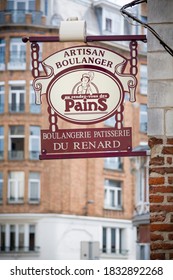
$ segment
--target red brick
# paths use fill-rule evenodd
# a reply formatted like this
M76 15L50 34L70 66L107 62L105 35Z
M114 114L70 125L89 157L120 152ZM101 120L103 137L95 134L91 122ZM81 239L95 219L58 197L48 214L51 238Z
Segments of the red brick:
M153 169L153 167L149 169L149 173L154 173L161 174L161 175L173 173L173 167L154 167Z
M157 231L164 232L162 231L167 232L172 232L173 230L173 224L151 224L150 227L151 232L156 231Z
M159 203L163 202L164 198L164 196L158 195L150 195L149 199L150 203Z
M173 175L173 167L165 167L165 172L168 174L172 173Z
M161 167L160 168L154 167L150 168L149 169L149 173L152 174L150 173L155 173L163 175L165 174L165 168Z
M154 147L154 146L159 144L163 144L163 140L162 139L158 139L154 137L152 138L150 138L148 142L150 148Z
M167 140L167 144L172 145L173 145L173 138L168 138Z
M150 161L150 165L163 165L164 163L164 157L162 157L156 156L158 157L151 158Z
M168 213L173 212L173 205L168 205L160 204L156 205L158 204L155 205L154 204L150 205L150 212L161 212Z
M168 177L168 182L169 184L173 184L173 177Z
M164 184L164 177L150 177L149 180L149 184L152 185L160 185Z
M163 244L159 243L152 242L150 246L150 249L153 250L157 250L162 249L162 245Z
M168 238L169 240L173 240L173 234L168 234Z
M163 146L162 153L163 154L173 154L173 147L165 146L164 148Z
M162 240L163 242L164 238L161 234L157 234L151 233L150 237L151 241L157 241Z
M162 243L162 249L167 250L169 250L173 249L173 243Z
M150 258L152 260L165 260L165 253L151 253Z
M173 249L173 244L171 243L158 242L155 242L151 243L151 247L150 245L151 250L169 250Z
M173 202L173 196L168 196L167 199L168 202Z
M163 222L165 220L166 216L166 214L154 214L156 215L152 214L150 216L150 220L151 224L153 222Z
M173 187L169 186L150 186L150 194L159 193L173 193Z
M172 157L168 157L167 160L167 161L168 164L172 164L173 160L173 158Z

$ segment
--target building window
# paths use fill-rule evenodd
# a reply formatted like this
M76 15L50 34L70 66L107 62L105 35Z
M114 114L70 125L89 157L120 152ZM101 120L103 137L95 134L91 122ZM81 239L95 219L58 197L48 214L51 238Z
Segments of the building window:
M108 18L106 18L105 21L105 30L109 32L112 32L112 19Z
M0 159L1 161L4 157L4 127L2 126L0 126Z
M3 197L3 174L4 173L0 172L0 203L2 203Z
M5 97L4 85L0 85L0 113L3 113L4 111L4 95Z
M25 1L19 0L8 0L7 3L7 10L18 10L27 11L25 10L34 11L35 9L35 0L23 0Z
M147 79L148 81L147 74L147 65L142 65L141 63L140 68L140 93L144 95L147 95Z
M25 70L26 68L26 44L23 43L21 39L16 37L17 38L12 38L10 42L10 60L8 64L8 70Z
M35 249L35 225L29 225L29 251L34 251Z
M108 157L110 158L105 158L104 161L104 167L105 169L116 170L122 170L123 165L122 163L122 159L119 157Z
M1 252L7 252L11 251L16 253L19 252L24 252L35 251L39 248L35 246L35 225L29 224L0 224L0 248Z
M138 246L137 249L138 247L137 255L137 259L142 260L150 260L150 244L146 243L140 243L136 246Z
M4 39L0 39L0 70L5 70L5 40Z
M8 202L16 203L20 203L23 202L24 198L24 172L9 172L8 181Z
M110 209L121 210L122 208L122 192L121 183L120 181L116 181L107 179L105 181L105 185L104 190L105 188L104 201L104 206L106 209Z
M147 105L145 104L140 104L140 132L147 133Z
M48 16L48 0L44 0L44 15L47 16Z
M40 200L40 173L36 172L30 172L29 175L29 202L32 203L38 203Z
M9 141L9 159L12 160L23 160L24 158L24 126L10 126Z
M40 147L40 127L38 126L30 126L30 132L29 147L30 155L30 159L34 160L38 160L39 159Z
M0 251L5 251L5 225L0 225Z
M24 112L25 100L25 87L23 86L12 86L10 87L9 104L9 111L11 112L20 113Z
M103 227L102 234L102 251L103 253L112 254L125 254L126 252L127 251L123 249L123 235L125 230L120 228L117 228Z
M35 100L35 93L32 85L30 85L30 112L35 114L39 114L41 111L41 107L40 105L36 105Z
M149 211L149 191L148 178L149 170L148 172L149 164L149 159L144 157L138 157L136 160L136 168L137 166L136 173L136 210L137 214L141 214L148 213Z

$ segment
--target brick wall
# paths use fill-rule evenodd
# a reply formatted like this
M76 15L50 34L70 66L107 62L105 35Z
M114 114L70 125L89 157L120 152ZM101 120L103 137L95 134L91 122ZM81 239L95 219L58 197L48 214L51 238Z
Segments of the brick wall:
M155 138L150 138L149 143L152 153L150 163L150 167L149 171L150 175L149 181L150 189L150 218L151 224L150 228L151 234L151 259L173 259L173 164L173 149L172 142L173 144L173 139L167 138L163 139Z
M157 39L150 33L148 35L148 94L148 125L149 145L151 149L151 154L149 175L150 197L150 219L151 223L150 227L151 247L151 259L173 259L173 95L173 69L172 58L161 45ZM173 10L173 1L166 0L162 1L156 0L154 1L148 0L148 22L159 34L167 44L171 47L173 46L173 15L171 11Z

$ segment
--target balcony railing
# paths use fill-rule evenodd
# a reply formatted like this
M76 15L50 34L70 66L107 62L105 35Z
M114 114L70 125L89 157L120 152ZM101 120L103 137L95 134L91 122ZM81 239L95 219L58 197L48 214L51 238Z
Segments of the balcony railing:
M38 253L40 251L40 247L36 246L22 247L18 247L8 246L10 247L5 246L1 246L0 249L0 254L9 253L20 253L18 254L23 253L31 253L33 252Z
M24 112L25 108L25 104L23 103L18 104L16 103L10 103L9 106L9 112L20 113Z
M17 151L9 151L8 156L9 154L9 160L23 160L24 158L24 151L20 150L22 151L19 150Z
M0 11L0 24L26 24L41 25L42 23L42 17L43 13L40 11L21 10L20 10L8 10L4 11Z
M103 254L107 254L118 255L122 255L126 256L128 254L128 250L124 249L118 249L118 250L114 248L110 249L103 248L102 251Z

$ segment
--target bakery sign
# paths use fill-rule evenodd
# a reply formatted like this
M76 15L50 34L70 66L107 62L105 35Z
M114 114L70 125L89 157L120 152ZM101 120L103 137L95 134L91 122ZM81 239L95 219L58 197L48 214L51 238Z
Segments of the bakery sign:
M132 132L130 127L123 127L123 113L124 107L123 105L125 94L128 94L130 102L135 102L135 92L137 84L136 76L126 70L129 60L123 56L111 50L102 47L86 45L63 49L53 54L44 60L42 64L45 74L44 76L36 75L33 83L36 99L36 104L41 104L42 100L42 95L46 95L48 106L49 121L50 123L49 128L41 130L41 153L40 158L51 158L51 154L55 158L63 158L67 154L78 154L87 153L87 158L92 153L116 151L128 151L132 150ZM74 128L68 129L61 129L57 123L58 117L72 124ZM113 128L103 126L103 122L111 118L115 119L115 124ZM98 127L97 123L102 123L102 127Z

